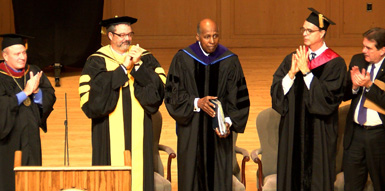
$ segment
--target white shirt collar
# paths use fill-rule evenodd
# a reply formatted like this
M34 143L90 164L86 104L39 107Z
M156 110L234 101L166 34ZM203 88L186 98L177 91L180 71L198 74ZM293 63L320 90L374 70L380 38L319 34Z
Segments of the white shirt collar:
M371 69L372 66L373 68L373 64L375 65L375 70L374 68L375 72L376 73L374 73L376 77L378 71L381 66L381 65L383 62L385 58L385 57L383 58L378 62L376 63L370 64L367 69L369 71L370 71L369 68Z
M314 52L316 54L315 58L322 54L327 48L328 50L328 47L327 47L325 42L323 42L323 44L318 50L314 51L309 48L310 53L309 54Z
M209 56L209 53L206 53L203 49L199 40L198 42L201 50L205 56Z

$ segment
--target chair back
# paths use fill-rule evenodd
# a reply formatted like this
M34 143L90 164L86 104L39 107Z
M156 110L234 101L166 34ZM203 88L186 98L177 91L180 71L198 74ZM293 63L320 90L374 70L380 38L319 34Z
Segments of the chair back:
M263 173L264 177L263 178L269 175L277 173L277 162L278 150L279 130L279 126L281 115L274 110L274 109L270 107L260 112L258 116L257 115L256 125L262 151L262 155L261 159L263 166Z
M164 176L164 167L161 160L158 147L162 128L162 116L160 112L161 111L159 111L152 115L153 134L153 154L154 172L156 172L160 174L160 175Z
M343 141L345 128L347 115L350 108L350 105L344 105L346 106L341 106L338 111L338 115L339 119L338 120L338 134L337 143L336 162L336 173L338 174L342 169L343 150Z

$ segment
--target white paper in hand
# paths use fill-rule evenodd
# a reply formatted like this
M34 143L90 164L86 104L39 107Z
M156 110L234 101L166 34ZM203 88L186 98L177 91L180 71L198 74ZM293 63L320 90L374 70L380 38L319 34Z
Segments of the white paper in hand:
M227 129L225 123L225 117L224 115L222 106L220 101L216 99L214 100L210 100L215 106L215 108L214 109L216 114L214 118L212 123L214 131L217 127L221 135L226 135L227 133Z

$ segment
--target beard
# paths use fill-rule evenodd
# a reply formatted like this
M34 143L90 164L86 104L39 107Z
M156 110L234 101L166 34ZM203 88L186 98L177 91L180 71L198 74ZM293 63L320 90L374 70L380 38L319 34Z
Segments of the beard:
M117 46L120 47L121 49L128 50L129 47L131 43L130 40L127 40L122 42Z

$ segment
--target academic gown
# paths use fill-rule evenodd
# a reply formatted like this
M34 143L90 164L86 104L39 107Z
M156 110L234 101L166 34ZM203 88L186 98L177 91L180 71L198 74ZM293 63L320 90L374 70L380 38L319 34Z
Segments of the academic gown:
M281 116L279 131L279 144L277 174L277 190L334 190L336 145L338 128L338 108L342 100L344 89L344 82L346 70L345 60L337 55L336 57L326 62L320 62L323 60L328 60L329 54L325 53L337 54L328 49L323 53L313 60L319 60L321 65L311 70L314 76L309 90L304 82L303 75L300 71L296 74L294 82L288 93L284 95L282 84L282 80L290 70L292 54L287 55L281 64L274 74L271 88L272 106Z
M112 71L107 71L106 64L106 59L110 58L114 59L114 55L107 55L102 52L103 47L97 53L90 56L86 63L82 73L82 77L87 76L88 81L80 81L80 87L90 86L89 91L80 93L81 99L89 92L89 97L81 107L83 111L88 117L92 119L92 165L111 165L110 140L110 126L109 115L115 110L119 97L119 89L127 83L129 79L121 66ZM164 93L164 84L159 76L163 76L165 81L164 71L158 74L154 71L158 68L162 68L151 52L145 51L142 55L141 59L143 63L136 72L133 68L130 74L134 77L134 97L131 97L130 89L129 85L122 88L122 95L123 113L121 114L124 125L125 150L131 150L132 146L132 134L132 121L137 119L132 119L133 112L144 112L143 129L144 129L143 146L143 190L150 191L154 191L153 146L153 133L151 115L157 112L163 101ZM132 103L135 99L139 102L142 108L135 111L133 111Z
M31 100L31 106L25 106L22 102L19 106L16 94L22 92L12 77L8 73L5 67L4 63L0 63L0 103L1 107L0 112L0 191L6 191L15 190L15 174L13 170L14 166L14 154L16 150L22 150L22 166L38 166L42 165L42 158L39 126L45 133L47 129L46 121L53 108L56 98L54 94L54 90L46 76L43 74L40 80L39 87L43 94L43 105L41 106L33 102L33 95L29 96ZM27 82L30 77L29 73L31 70L35 74L41 70L37 66L31 65L26 65L25 74ZM24 76L14 78L24 90Z
M194 99L209 96L217 96L222 104L225 117L229 117L232 121L231 131L239 133L243 133L247 122L249 110L249 97L245 79L238 57L230 51L221 45L219 45L215 52L208 56L204 56L200 48L198 43L196 43L178 52L174 57L170 66L166 83L165 104L170 115L175 119L177 128L178 180L178 189L185 191L228 191L232 190L232 161L233 147L232 132L227 138L219 138L212 128L212 118L206 114L202 109L200 112L194 112Z

